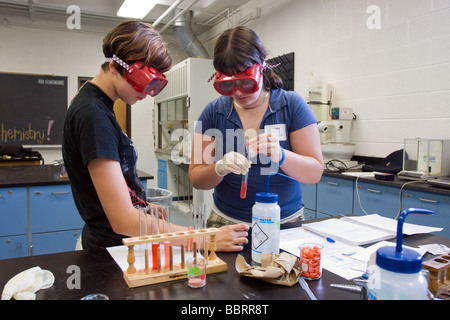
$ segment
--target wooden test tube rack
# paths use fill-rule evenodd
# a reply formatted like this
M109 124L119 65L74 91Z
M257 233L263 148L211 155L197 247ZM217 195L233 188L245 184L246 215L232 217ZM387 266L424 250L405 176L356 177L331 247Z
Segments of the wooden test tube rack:
M438 294L440 288L445 285L450 285L450 252L448 253L423 262L423 268L428 270L430 274L429 281L429 289L434 295Z
M128 256L127 261L129 265L128 269L124 271L123 275L126 282L129 287L136 287L165 282L187 278L187 268L185 260L173 265L172 270L160 266L156 271L149 267L137 270L134 266L135 259L134 250L135 245L151 243L162 243L166 241L171 241L175 240L209 236L209 255L204 254L208 261L206 270L208 274L222 272L227 270L227 264L216 256L215 236L221 231L217 228L207 228L209 229L191 230L187 231L137 237L129 238L124 238L122 241L124 245L128 247Z

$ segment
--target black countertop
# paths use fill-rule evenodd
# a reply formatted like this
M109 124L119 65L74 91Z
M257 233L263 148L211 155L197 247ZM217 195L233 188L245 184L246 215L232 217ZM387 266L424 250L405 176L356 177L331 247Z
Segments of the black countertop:
M193 289L188 287L185 279L133 288L128 288L123 276L123 272L110 255L106 249L91 249L61 253L0 260L0 289L4 287L8 280L20 272L35 266L51 271L55 277L55 283L51 288L38 291L36 300L78 300L89 294L96 293L104 293L112 300L166 300L169 304L162 305L169 308L168 313L181 314L180 307L185 306L189 303L196 306L208 305L206 300L221 300L228 304L234 304L240 300L239 304L258 304L257 300L263 301L273 308L273 300L283 301L282 306L289 301L292 303L286 305L294 309L299 300L309 300L308 296L298 284L288 287L269 283L253 278L239 276L235 266L236 256L241 253L247 262L251 262L251 243L244 246L244 250L239 253L216 253L229 266L227 271L207 275L207 285L200 289ZM352 281L348 281L324 269L322 278L315 281L307 281L308 285L318 300L361 300L359 295L329 287L331 283L352 284ZM450 239L444 238L430 234L404 236L404 245L415 246L420 244L441 243L450 246ZM73 272L68 271L68 266L78 266L80 270L79 288L69 288L68 283ZM280 311L272 308L270 312L274 316ZM435 257L427 253L424 257L425 260ZM182 306L175 301L185 300Z
M38 165L34 166L10 166L0 167L0 188L9 187L18 187L42 185L61 185L70 183L69 179L60 177L60 169L58 166L50 165ZM139 179L153 179L153 176L142 171L138 170Z
M383 185L400 188L404 185L404 189L408 189L439 194L446 195L450 196L450 189L442 188L433 186L425 181L416 181L413 183L409 183L414 180L399 179L397 175L395 175L394 180L390 181L384 180L378 180L371 176L367 175L363 175L358 178L358 181L364 182L368 182ZM356 181L357 177L350 175L343 174L337 171L325 170L322 176L326 176ZM368 171L367 174L371 174ZM352 172L357 172L356 170Z

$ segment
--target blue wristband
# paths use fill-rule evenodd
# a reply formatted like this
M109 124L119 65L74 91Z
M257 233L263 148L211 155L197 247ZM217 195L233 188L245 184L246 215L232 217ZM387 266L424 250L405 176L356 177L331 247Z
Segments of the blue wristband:
M279 163L272 163L277 166L281 166L283 163L285 159L285 154L284 149L280 146L281 151L282 153L282 157Z

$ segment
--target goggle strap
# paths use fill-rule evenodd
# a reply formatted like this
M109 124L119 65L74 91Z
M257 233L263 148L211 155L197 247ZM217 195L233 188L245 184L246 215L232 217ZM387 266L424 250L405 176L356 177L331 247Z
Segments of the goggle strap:
M114 61L127 70L131 67L125 62L118 57L117 57L114 53L112 58L105 58L105 62L110 62L111 60Z
M273 69L281 65L281 63L278 63L274 65L269 65L271 64L264 63L264 66L263 64L262 70L271 69Z
M208 81L207 79L207 83L212 82L210 81L214 80L215 76L216 78L217 72L214 72L210 78L209 79Z

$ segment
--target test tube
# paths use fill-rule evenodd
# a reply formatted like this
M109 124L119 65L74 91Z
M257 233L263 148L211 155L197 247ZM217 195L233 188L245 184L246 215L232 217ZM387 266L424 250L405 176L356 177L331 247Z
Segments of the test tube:
M139 207L139 236L141 237L146 236L148 235L147 228L147 217L148 207ZM144 245L146 246L140 246L140 252L144 248L145 270L147 273L148 271L148 244Z
M242 176L241 188L240 193L240 197L241 199L245 199L246 197L248 182L248 171L247 174L243 175Z
M164 251L165 267L166 269L170 268L170 241L165 241L164 244ZM167 224L167 232L165 229L165 233L170 233L170 209L171 208L163 206L163 219L165 219L164 229Z
M248 183L248 179L249 171L244 175L242 175L241 188L240 193L240 197L241 199L245 199L246 197ZM246 155L247 159L249 158L249 154L247 144L245 144Z
M148 243L146 243L145 246L145 273L148 274L149 272L149 258ZM144 213L144 233L146 237L148 234L148 230L147 223L148 211L149 207L146 207Z
M201 205L202 214L201 223L201 229L206 229L206 223L207 225L206 216L206 205L207 204L203 203ZM206 238L204 235L202 241L204 248L204 257L207 258L207 249Z
M206 229L206 204L204 203L201 203L197 204L191 205L192 219L192 225L194 230ZM201 240L204 245L205 241L205 237L203 235L203 237L195 239L196 244L197 243ZM191 243L191 248L192 246L192 241ZM196 254L196 252L193 253Z
M188 230L190 231L194 229L194 221L193 223L194 218L195 206L194 204L190 204L189 222L188 226ZM193 238L188 238L187 241L186 249L189 253L192 249L193 241Z
M152 221L152 234L153 232L153 223L154 221L156 234L159 234L159 218L158 216L159 212L159 208L155 206L150 206L150 209ZM152 243L152 259L153 265L152 269L157 271L158 267L158 262L157 257L158 259L158 253L159 243Z

